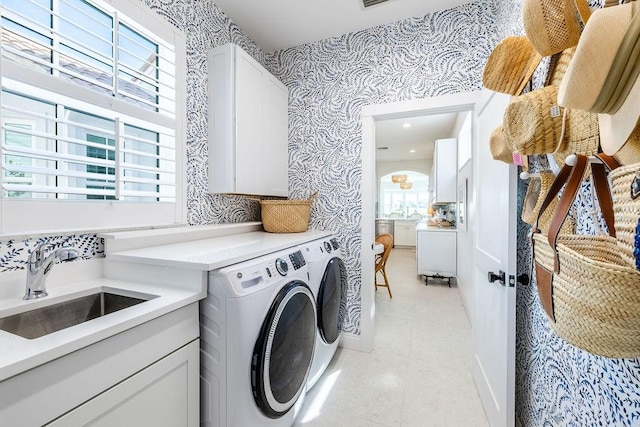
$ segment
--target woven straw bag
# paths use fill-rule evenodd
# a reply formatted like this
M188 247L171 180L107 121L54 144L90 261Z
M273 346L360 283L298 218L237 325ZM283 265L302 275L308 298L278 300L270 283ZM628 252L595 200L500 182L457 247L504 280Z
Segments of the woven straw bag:
M610 173L609 178L611 182L614 205L615 227L618 246L621 258L632 268L640 269L640 167L640 163L630 165L619 168Z
M640 272L628 266L620 256L614 225L612 202L603 164L592 164L592 175L602 213L611 235L559 235L559 230L579 189L587 163L587 156L579 156L573 170L569 165L565 165L554 182L541 210L545 210L552 194L556 194L563 185L567 183L554 215L548 236L538 232L533 235L534 260L538 291L541 303L550 321L550 325L556 334L576 347L601 356L613 358L640 357Z
M524 0L522 15L525 32L531 43L541 56L551 56L577 44L582 30L580 21L576 12L576 8L585 24L591 14L586 0L540 0Z
M505 111L503 119L504 132L512 151L527 155L533 155L551 153L555 151L562 136L563 109L557 105L557 98L558 88L554 86L547 86L514 98Z
M311 206L318 192L311 194L310 199L304 200L260 200L262 221L264 230L273 233L292 233L303 232L307 230L310 216Z

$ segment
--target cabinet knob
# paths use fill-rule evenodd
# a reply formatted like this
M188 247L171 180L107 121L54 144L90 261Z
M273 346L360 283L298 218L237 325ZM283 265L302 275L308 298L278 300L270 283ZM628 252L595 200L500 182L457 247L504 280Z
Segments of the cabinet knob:
M488 281L491 283L498 282L502 285L505 285L505 278L506 276L504 271L500 270L498 274L491 272L488 273Z

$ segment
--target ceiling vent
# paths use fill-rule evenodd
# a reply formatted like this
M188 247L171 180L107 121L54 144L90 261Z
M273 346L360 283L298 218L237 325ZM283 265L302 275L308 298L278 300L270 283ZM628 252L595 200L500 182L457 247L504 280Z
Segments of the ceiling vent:
M362 0L365 7L365 8L368 7L381 3L388 1L389 0Z

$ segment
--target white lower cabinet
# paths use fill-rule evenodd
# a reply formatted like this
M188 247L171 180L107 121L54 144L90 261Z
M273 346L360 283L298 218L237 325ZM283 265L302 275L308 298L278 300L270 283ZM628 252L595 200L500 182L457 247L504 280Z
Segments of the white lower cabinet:
M86 425L107 427L128 425L161 427L192 426L198 425L197 418L189 415L193 401L199 401L198 388L192 387L199 382L199 339L189 344L151 365L140 372L94 398L48 425L53 427Z
M394 226L394 244L397 246L416 246L416 225L415 221L410 221L396 220Z
M418 275L431 275L438 274L448 276L456 276L457 265L456 254L456 231L432 231L425 230L418 231L417 254Z
M0 426L7 426L140 426L199 427L199 316L198 303L196 302L62 356L0 382Z

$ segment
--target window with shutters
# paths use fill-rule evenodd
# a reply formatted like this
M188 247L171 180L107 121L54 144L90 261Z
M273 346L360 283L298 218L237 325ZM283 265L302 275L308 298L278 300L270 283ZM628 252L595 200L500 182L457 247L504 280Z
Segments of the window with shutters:
M184 178L185 80L185 36L141 3L122 0L2 0L0 4L1 56L1 162L0 232L8 233L43 230L155 225L184 222Z

